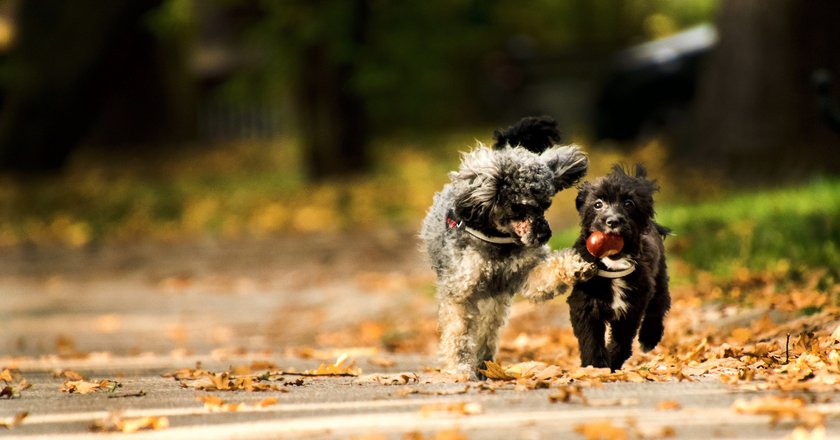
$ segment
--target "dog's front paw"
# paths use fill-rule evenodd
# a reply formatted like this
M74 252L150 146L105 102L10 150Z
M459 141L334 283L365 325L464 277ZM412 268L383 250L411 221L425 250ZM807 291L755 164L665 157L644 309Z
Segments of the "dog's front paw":
M568 284L587 281L594 277L598 271L597 265L593 262L586 261L575 249L568 248L560 252L563 270L566 276L572 278L568 280Z
M576 265L574 272L574 276L579 282L583 281L587 281L594 277L598 273L598 268L596 264L591 262L586 261L581 258L580 264Z

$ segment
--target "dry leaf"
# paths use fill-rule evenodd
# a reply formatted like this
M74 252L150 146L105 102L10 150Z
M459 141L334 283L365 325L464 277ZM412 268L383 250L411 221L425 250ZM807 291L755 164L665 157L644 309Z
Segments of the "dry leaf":
M516 376L508 375L504 369L498 364L492 361L485 361L486 370L480 370L482 374L484 374L486 378L493 380L512 380L516 379Z
M93 382L82 380L73 380L65 381L60 391L72 394L74 393L83 394L89 394L97 391L108 390L112 391L122 385L119 382L104 379L98 382Z
M134 433L143 430L157 430L169 428L169 423L167 417L157 417L151 416L136 418L124 418L118 414L112 413L109 417L96 421L90 426L90 430L96 432L111 432Z
M253 410L262 409L274 405L278 403L278 399L273 397L267 398L259 401L253 404L243 403L227 403L222 399L216 396L209 395L199 397L196 399L204 404L205 409L212 412L234 412L244 410Z
M403 373L389 374L373 374L360 377L353 382L358 384L369 383L376 383L387 386L398 385L405 385L411 383L416 383L420 380L416 373L408 372Z
M628 440L628 432L623 428L617 427L607 420L602 422L595 422L579 424L575 425L573 430L582 435L588 440Z
M20 425L23 421L28 415L28 412L24 411L25 412L18 412L13 416L1 419L0 420L0 428L13 429Z
M20 397L20 392L31 387L27 380L21 375L19 371L5 368L0 373L0 381L4 382L0 388L0 399L4 398L9 399Z
M788 435L784 437L784 440L825 440L826 438L825 428L821 426L809 430L804 427L800 426L795 428L793 432Z
M80 381L85 380L84 376L72 370L66 370L60 369L53 372L53 378L60 378L62 377L72 381Z
M656 409L660 411L678 410L682 409L682 405L678 401L672 400L663 400L658 403Z
M805 401L799 398L784 397L772 395L764 397L756 398L748 402L740 399L733 403L733 407L737 413L741 414L764 415L769 415L771 425L776 425L780 420L789 419L800 422L809 427L824 426L824 416L819 413L807 410Z
M335 363L328 365L323 363L315 370L306 370L300 375L309 376L357 376L361 374L361 369L355 366L355 362L351 361L347 364L348 357L346 353L344 353L338 357Z
M483 408L479 403L458 402L456 403L447 403L423 405L420 410L422 417L429 417L437 415L473 415L483 413Z
M563 385L559 387L556 393L549 396L549 402L554 403L559 402L566 403L570 402L572 396L576 397L584 403L587 403L587 399L583 393L581 385L577 384L571 385Z
M435 433L433 440L467 440L467 436L460 431L456 428L440 431Z

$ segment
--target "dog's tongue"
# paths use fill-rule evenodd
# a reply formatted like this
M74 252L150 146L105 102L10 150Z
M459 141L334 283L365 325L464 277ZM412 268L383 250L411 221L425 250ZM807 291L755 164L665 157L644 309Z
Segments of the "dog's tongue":
M594 231L588 238L586 242L586 248L592 255L598 258L607 257L621 252L624 245L623 239L621 235L612 233L606 233L599 231Z

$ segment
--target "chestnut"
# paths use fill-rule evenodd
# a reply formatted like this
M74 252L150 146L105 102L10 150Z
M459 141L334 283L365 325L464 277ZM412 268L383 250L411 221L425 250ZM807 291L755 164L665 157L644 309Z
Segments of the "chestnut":
M598 258L601 258L613 255L619 253L622 249L624 245L624 241L621 235L612 233L605 233L600 231L596 231L591 233L586 242L586 248L592 255Z

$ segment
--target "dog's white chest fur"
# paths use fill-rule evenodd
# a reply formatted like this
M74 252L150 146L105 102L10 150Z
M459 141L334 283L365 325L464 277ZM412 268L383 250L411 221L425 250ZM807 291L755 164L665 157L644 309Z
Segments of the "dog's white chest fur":
M617 318L623 316L627 311L629 307L625 294L628 286L624 280L620 278L611 279L611 288L613 296L611 306ZM618 271L627 269L634 264L625 258L614 260L607 258L602 258L601 261L608 269Z

